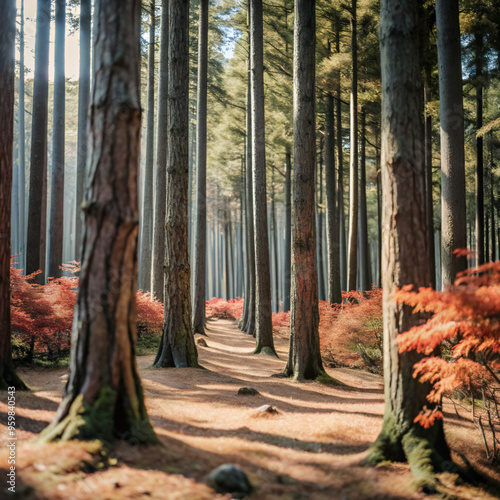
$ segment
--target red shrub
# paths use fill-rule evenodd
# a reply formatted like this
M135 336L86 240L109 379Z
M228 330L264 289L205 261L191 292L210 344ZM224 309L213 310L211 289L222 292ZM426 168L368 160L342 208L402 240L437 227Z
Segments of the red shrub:
M415 367L414 376L433 385L433 389L428 396L430 402L439 403L443 396L455 397L459 392L461 400L465 396L470 402L468 409L481 432L487 455L491 460L500 459L500 441L498 437L500 430L499 412L500 408L500 260L460 273L454 284L439 292L426 287L413 292L413 286L404 286L395 296L397 302L413 306L415 312L425 312L432 316L428 321L400 335L398 339L400 352L414 350L426 355ZM430 426L435 418L443 418L437 406L416 418L424 426ZM489 428L490 436L488 440L485 428Z
M163 321L163 310L164 308L163 303L152 299L151 293L145 293L141 290L139 290L136 295L137 311L137 330L138 334L147 333L158 333L162 331Z
M209 319L217 318L224 319L230 319L237 320L242 316L244 300L239 297L235 299L226 300L218 298L213 298L210 300L206 301L206 317Z
M359 368L369 368L376 371L380 371L382 352L381 348L382 332L382 293L381 288L366 292L343 292L343 299L349 301L345 304L332 306L327 302L321 300L319 304L320 316L319 332L322 354L325 360L335 366L345 366Z

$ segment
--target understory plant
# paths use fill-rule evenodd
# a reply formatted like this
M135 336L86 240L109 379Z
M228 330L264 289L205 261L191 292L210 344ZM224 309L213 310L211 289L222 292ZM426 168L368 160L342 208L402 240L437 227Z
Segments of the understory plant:
M460 411L473 421L481 435L486 457L491 462L498 462L500 457L500 260L461 272L454 283L441 292L428 288L421 288L416 292L411 285L404 287L394 295L398 303L412 306L415 312L422 312L428 314L428 320L422 324L414 327L399 337L399 352L412 350L424 354L423 358L414 367L414 377L418 377L420 381L432 384L432 389L428 396L430 405L415 419L425 427L430 426L434 420L444 418L439 406L444 397L451 399L458 415Z

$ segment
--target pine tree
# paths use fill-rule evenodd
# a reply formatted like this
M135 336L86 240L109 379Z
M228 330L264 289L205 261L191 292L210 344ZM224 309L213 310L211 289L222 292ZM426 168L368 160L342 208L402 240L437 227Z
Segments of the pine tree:
M85 218L82 253L83 257L73 328L69 379L54 421L41 435L41 440L100 439L106 442L121 439L144 443L157 441L146 411L135 357L136 325L137 255L138 220L137 187L141 125L140 84L140 16L141 2L137 0L97 0L95 4L94 37L94 72L90 119L90 143L89 182L85 195Z

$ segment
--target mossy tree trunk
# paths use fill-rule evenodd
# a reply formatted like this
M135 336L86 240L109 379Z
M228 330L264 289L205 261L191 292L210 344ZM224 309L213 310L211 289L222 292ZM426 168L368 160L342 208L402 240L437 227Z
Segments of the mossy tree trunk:
M16 9L15 0L6 0L0 3L0 17L2 21L2 28L0 32L0 91L0 111L2 118L0 122L0 261L0 391L12 387L23 389L27 388L17 375L13 366L11 352L11 323L10 300L11 212L11 199L13 160L14 121L14 75L15 67L14 50L16 26Z
M449 458L449 451L445 442L442 421L437 421L428 430L413 421L426 404L429 385L420 383L412 376L414 364L422 357L418 353L398 353L397 336L420 322L422 317L412 313L412 307L397 305L392 298L396 289L405 285L427 286L429 282L428 241L425 213L425 199L424 160L422 147L421 96L418 44L417 0L383 0L381 7L380 40L382 76L382 163L383 213L383 313L384 347L385 409L383 427L367 458L367 463L374 464L386 460L408 461L415 476L423 484L433 483L432 470ZM405 60L404 66L398 63Z
M292 195L292 232L291 313L290 320L291 330L289 356L284 375L300 380L311 379L324 375L319 345L318 274L316 248L315 219L315 170L316 152L315 117L315 1L307 0L296 0L295 5L294 38L294 87L293 91L294 107L294 161Z
M250 0L250 46L251 68L252 140L253 194L253 203L255 259L255 326L256 348L255 353L275 354L273 338L272 319L271 288L267 215L266 171L265 140L264 90L263 57L263 11L262 0Z
M152 442L156 439L147 414L135 357L136 331L137 251L138 223L137 180L140 155L141 116L139 67L140 63L139 39L141 2L137 0L98 0L95 5L94 40L94 75L90 114L90 159L87 177L84 206L85 212L81 274L73 324L70 372L63 399L53 422L41 435L41 440L100 439L106 442L121 439L137 442Z
M169 19L168 60L169 58L167 140L169 145L167 153L166 200L164 280L164 319L162 339L154 363L154 367L198 367L197 354L191 322L190 274L188 239L188 166L189 161L188 144L189 82L188 67L189 61L188 52L189 0L169 1Z

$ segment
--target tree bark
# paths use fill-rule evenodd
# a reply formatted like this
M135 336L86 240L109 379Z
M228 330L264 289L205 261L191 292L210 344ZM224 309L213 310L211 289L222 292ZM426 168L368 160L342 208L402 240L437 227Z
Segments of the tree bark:
M81 247L82 243L82 235L83 213L81 207L83 200L85 177L85 173L88 151L88 121L90 90L90 66L91 62L90 58L91 48L91 16L92 0L80 0L80 20L79 77L78 118L77 161L76 216L75 245L75 260L80 261L82 257Z
M291 154L288 150L286 154L285 187L285 259L284 282L284 301L283 310L287 313L290 309L291 272L291 179L292 169Z
M349 195L349 248L348 281L347 286L349 290L355 290L357 287L357 269L358 247L358 208L359 198L358 194L359 190L358 183L358 137L357 70L357 0L352 0L351 24L352 38L351 44L352 62L352 85L350 107L350 117L351 121L350 128L350 175L349 184L350 188Z
M37 14L35 48L35 68L34 73L31 148L29 202L27 237L26 273L30 274L41 269L42 273L37 280L40 284L44 282L45 254L45 242L46 236L44 231L46 216L43 209L44 203L44 193L46 198L47 159L47 127L48 105L48 76L49 54L50 14L50 0L39 0L37 4Z
M292 225L292 254L290 336L289 358L283 374L298 380L319 378L326 375L323 368L320 351L318 328L319 324L318 287L315 224L315 164L316 158L315 117L315 45L316 41L315 12L316 2L309 0L295 0L294 41L293 105L294 109L294 155Z
M483 146L483 136L476 137L476 180L475 187L476 191L475 195L476 199L476 266L482 265L485 261L484 238L484 169ZM475 34L476 56L477 59L476 64L476 128L478 131L483 125L483 80L482 53L484 49L484 43L481 34Z
M428 229L429 251L430 281L430 286L435 289L436 287L436 269L435 254L434 231L434 215L433 192L433 160L432 137L432 116L426 110L425 123L425 150L426 154L425 158L426 194L426 216ZM425 103L431 102L430 76L428 71L424 69L424 93Z
M143 188L142 226L141 233L140 258L140 268L139 272L140 288L147 292L151 290L152 246L153 218L153 190L152 188L154 180L154 139L155 109L154 111L155 97L154 89L155 85L155 53L156 11L155 0L150 0L150 7L151 11L150 18L148 62L147 105L146 146L146 160L144 173Z
M251 83L249 74L247 89L247 109L246 118L247 144L246 158L247 162L246 166L247 222L248 276L249 274L249 296L244 299L248 301L247 315L244 317L240 328L248 334L255 336L255 282L256 278L255 263L254 228L253 202L252 143Z
M266 175L264 97L263 60L263 19L262 0L250 0L250 44L251 64L252 142L253 193L254 219L254 234L259 236L254 238L255 252L255 324L256 348L255 353L275 354L273 338L271 293L267 212Z
M414 352L399 353L396 340L399 334L420 323L422 315L412 313L412 307L397 305L392 297L398 287L411 284L416 288L429 284L428 240L425 210L424 161L422 144L420 71L418 45L417 0L383 0L381 6L380 39L382 82L382 175L383 197L383 308L385 409L383 427L366 460L370 465L386 460L407 460L418 482L423 485L432 485L434 481L431 470L450 458L441 420L436 421L428 430L413 421L427 403L426 397L430 389L429 384L422 384L412 376L413 365L423 356Z
M25 136L25 76L24 53L24 0L21 0L20 21L19 78L19 114L18 118L19 132L18 176L19 229L19 250L20 256L18 257L19 265L22 269L25 269L26 249L26 197L27 199L25 186L26 182L25 145L26 141Z
M51 194L48 251L48 276L57 278L62 275L60 267L63 263L63 259L64 197L65 129L65 23L66 0L56 0L55 17L54 97L53 120L53 134L51 184Z
M153 365L157 367L199 367L191 321L190 271L188 241L188 165L189 161L188 146L189 110L189 56L188 52L189 0L178 0L169 2L169 23L168 56L169 62L167 139L168 143L166 177L166 210L165 231L164 322L161 343Z
M436 0L436 20L439 74L441 143L441 250L442 288L452 283L458 273L467 269L467 261L465 256L459 258L453 255L454 250L466 248L466 212L465 187L464 130L462 72L460 46L459 6L457 0Z
M76 439L99 439L108 442L118 439L141 443L156 442L147 414L135 357L136 329L137 251L138 216L137 181L140 153L141 118L139 65L140 61L139 39L141 2L137 0L98 0L95 4L94 38L95 42L94 78L90 112L90 158L84 207L83 259L73 326L70 372L63 399L52 424L41 434L41 441Z
M7 390L12 391L13 387L19 390L27 389L27 387L17 375L12 362L11 349L10 274L11 243L10 239L11 223L11 198L13 163L14 119L15 40L16 26L16 0L6 0L0 3L0 17L2 21L2 28L0 32L0 93L0 113L2 117L0 124L0 185L0 390Z
M369 247L368 240L367 213L366 188L366 115L364 110L362 110L361 123L361 155L359 167L360 167L359 192L359 235L360 267L359 271L360 289L364 291L371 290L370 269Z
M164 301L164 272L165 238L166 192L166 167L168 144L167 124L168 114L167 106L168 92L169 66L169 0L162 0L161 16L159 67L157 117L156 154L155 188L153 234L152 265L151 290L152 294L157 300Z
M340 255L339 240L340 236L339 227L339 210L337 198L337 188L335 172L335 141L334 118L334 102L333 95L329 93L326 100L326 119L325 142L326 195L327 199L327 234L328 256L328 299L330 304L340 304L342 300L340 277Z
M208 18L209 0L200 0L200 7L198 49L198 76L197 99L196 146L196 190L195 239L194 272L193 319L193 329L195 333L205 334L205 315L206 293L205 283L206 265L206 173L207 147L207 89L208 37Z
M318 163L319 167L317 171L319 192L316 217L317 227L317 238L318 272L318 292L319 300L325 300L326 295L325 291L324 268L324 264L323 235L322 237L323 229L323 155L322 150L323 144L320 145L319 159Z

